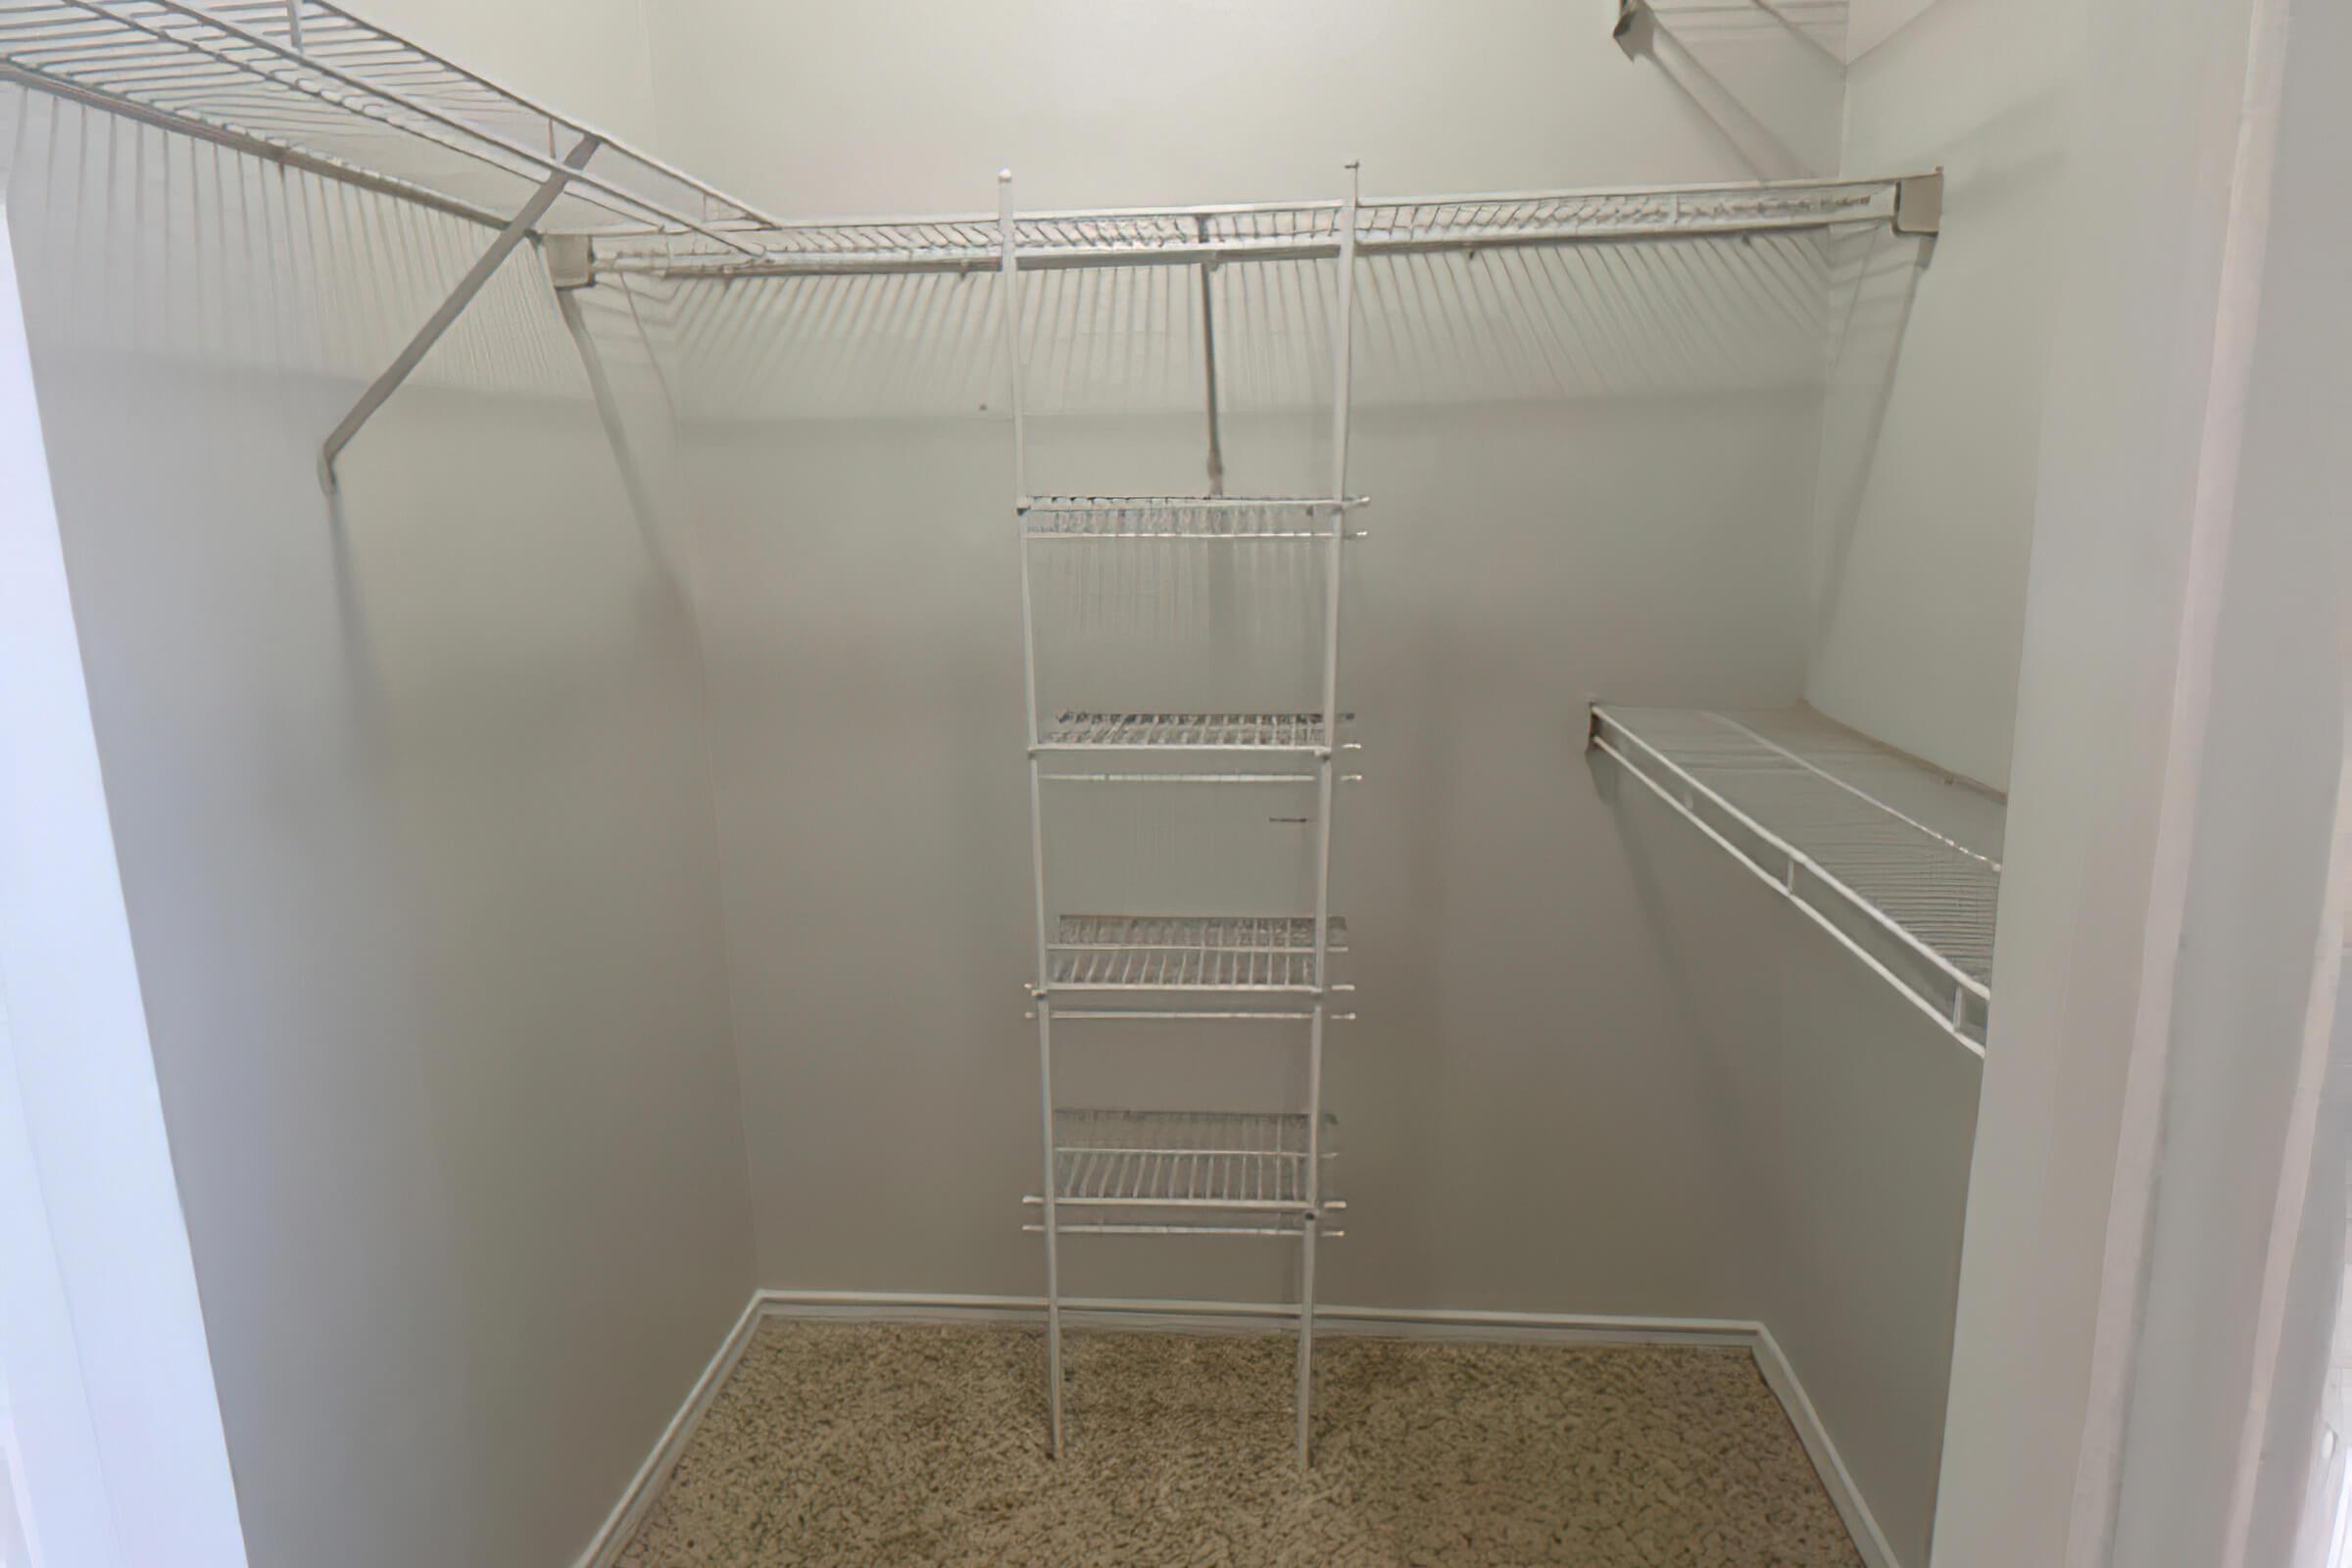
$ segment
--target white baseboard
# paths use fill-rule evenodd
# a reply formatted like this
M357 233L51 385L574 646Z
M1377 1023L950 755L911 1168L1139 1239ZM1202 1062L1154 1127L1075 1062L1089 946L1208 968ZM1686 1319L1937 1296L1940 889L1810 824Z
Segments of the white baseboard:
M763 1313L762 1294L757 1291L690 1390L684 1402L671 1418L614 1506L575 1562L575 1568L611 1568L637 1529L675 1467L702 1417L749 1347Z
M1901 1568L1780 1347L1763 1323L1743 1320L1337 1306L1318 1307L1315 1324L1319 1335L1520 1342L1740 1346L1748 1348L1802 1443L1868 1568ZM762 1290L756 1293L575 1567L611 1568L668 1478L704 1413L764 1319L787 1317L894 1322L1036 1322L1046 1309L1043 1298L922 1294ZM1064 1325L1142 1331L1260 1333L1296 1322L1296 1308L1276 1303L1064 1298Z
M1768 1328L1760 1323L1755 1326L1754 1353L1763 1377L1787 1412L1867 1568L1900 1568L1900 1564L1787 1357Z

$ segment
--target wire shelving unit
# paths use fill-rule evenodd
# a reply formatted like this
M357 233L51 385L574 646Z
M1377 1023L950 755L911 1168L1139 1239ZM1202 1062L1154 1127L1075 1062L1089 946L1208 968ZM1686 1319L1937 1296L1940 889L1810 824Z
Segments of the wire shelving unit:
M993 237L976 224L799 226L784 241L822 268L995 265L1001 281L1010 389L1015 516L1018 521L1037 949L1032 1012L1038 1028L1043 1191L1031 1197L1046 1256L1050 1438L1056 1456L1064 1450L1059 1246L1068 1235L1252 1236L1294 1240L1300 1246L1295 1437L1301 1464L1310 1456L1316 1255L1333 1203L1322 1185L1332 1124L1322 1108L1324 1042L1341 985L1331 961L1347 949L1346 923L1331 913L1332 812L1340 760L1338 671L1343 555L1353 499L1347 487L1356 196L1335 204L1021 219L1005 174ZM1211 386L1211 494L1195 496L1047 496L1029 490L1020 329L1020 274L1033 266L1181 262L1202 265L1238 246L1252 254L1335 259L1332 485L1322 496L1234 497L1222 495ZM1318 703L1310 712L1066 711L1040 716L1032 549L1079 541L1112 544L1148 540L1302 547L1320 551L1323 621ZM1046 784L1063 781L1278 784L1314 789L1312 910L1235 915L1051 912L1045 830ZM1076 1110L1056 1105L1054 1089L1054 1022L1139 1019L1304 1023L1305 1090L1301 1106L1281 1112ZM1046 759L1076 753L1149 754L1161 772L1047 772ZM1293 772L1213 771L1235 753L1291 760Z
M1593 705L1589 744L1801 910L1972 1052L1982 1053L1985 1039L2005 810L2001 798L1836 723L1810 709L1724 711Z

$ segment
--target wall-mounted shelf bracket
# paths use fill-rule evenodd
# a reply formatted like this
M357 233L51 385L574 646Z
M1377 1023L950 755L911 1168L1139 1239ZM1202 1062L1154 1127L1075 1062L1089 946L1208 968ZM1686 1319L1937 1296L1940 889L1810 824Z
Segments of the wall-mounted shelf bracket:
M1895 202L1891 225L1897 234L1933 235L1939 233L1943 192L1943 172L1940 167L1929 173L1902 177L1896 181Z
M592 236L578 233L542 235L541 250L551 284L557 291L568 291L591 286L594 281L594 257Z
M342 451L415 369L514 250L532 233L574 174L584 168L602 144L597 135L583 135L558 169L552 171L386 369L367 388L322 443L318 466L321 485L330 500L339 494L335 464Z

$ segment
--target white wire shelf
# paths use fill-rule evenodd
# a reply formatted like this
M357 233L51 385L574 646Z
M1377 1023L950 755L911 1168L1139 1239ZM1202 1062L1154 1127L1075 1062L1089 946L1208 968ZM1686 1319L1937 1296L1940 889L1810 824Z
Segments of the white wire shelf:
M1298 498L1113 497L1034 497L1023 510L1023 533L1031 539L1155 539L1221 542L1280 540L1326 541L1347 508L1335 500Z
M1358 203L1355 245L1365 255L1813 229L1886 221L1905 232L1935 232L1939 215L1938 174L1915 176L1369 199ZM1020 269L1315 260L1337 256L1345 207L1337 201L1031 214L1015 218L1013 242ZM622 270L733 275L985 270L1002 265L1000 220L995 217L817 220L779 224L751 235L765 254L752 262L689 239L609 253L602 264Z
M1320 713L1187 713L1142 712L1122 713L1065 710L1044 727L1038 750L1055 752L1118 752L1139 751L1320 753L1330 746L1328 731Z
M1060 1236L1085 1235L1253 1237L1298 1239L1305 1232L1305 1217L1294 1215L1270 1215L1250 1223L1234 1224L1133 1221L1087 1221L1057 1220L1056 1231ZM1324 1224L1318 1227L1317 1241L1345 1239L1346 1229ZM1043 1235L1043 1224L1031 1221L1021 1226L1024 1234Z
M1308 1213L1309 1119L1301 1113L1161 1111L1057 1108L1054 1113L1055 1201L1084 1210L1213 1210L1223 1214L1260 1213L1298 1215ZM1327 1162L1335 1153L1337 1120L1325 1113L1317 1152ZM1326 1198L1312 1206L1318 1210L1344 1208L1346 1204Z
M1594 706L1590 743L1791 901L1971 1049L1983 1049L1988 1005L2004 808L1998 796L1942 772L1805 709L1725 711Z
M202 7L182 0L0 0L0 77L502 226L587 135L600 143L589 168L574 174L539 229L689 239L697 251L743 261L762 253L740 233L777 221L661 162L537 105L322 0L217 0Z
M1048 992L1315 992L1315 922L1311 916L1161 916L1062 914L1046 949ZM1347 922L1336 916L1329 921L1328 953L1347 953Z

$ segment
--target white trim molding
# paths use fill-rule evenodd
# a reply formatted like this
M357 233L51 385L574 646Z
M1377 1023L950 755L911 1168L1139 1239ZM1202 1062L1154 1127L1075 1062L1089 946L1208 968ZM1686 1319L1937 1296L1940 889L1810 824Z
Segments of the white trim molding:
M1337 1336L1524 1343L1629 1344L1739 1347L1748 1349L1792 1425L1867 1568L1901 1568L1789 1362L1765 1324L1750 1320L1318 1305L1317 1332ZM612 1568L673 1471L705 1412L765 1320L792 1318L877 1322L1009 1323L1043 1326L1046 1302L1043 1297L762 1290L755 1294L574 1568ZM1065 1298L1062 1304L1067 1326L1146 1331L1250 1333L1282 1328L1297 1321L1295 1306L1257 1302Z
M645 1515L670 1477L705 1413L748 1348L764 1313L764 1293L756 1291L644 1460L612 1510L575 1562L575 1568L611 1568L642 1523Z

